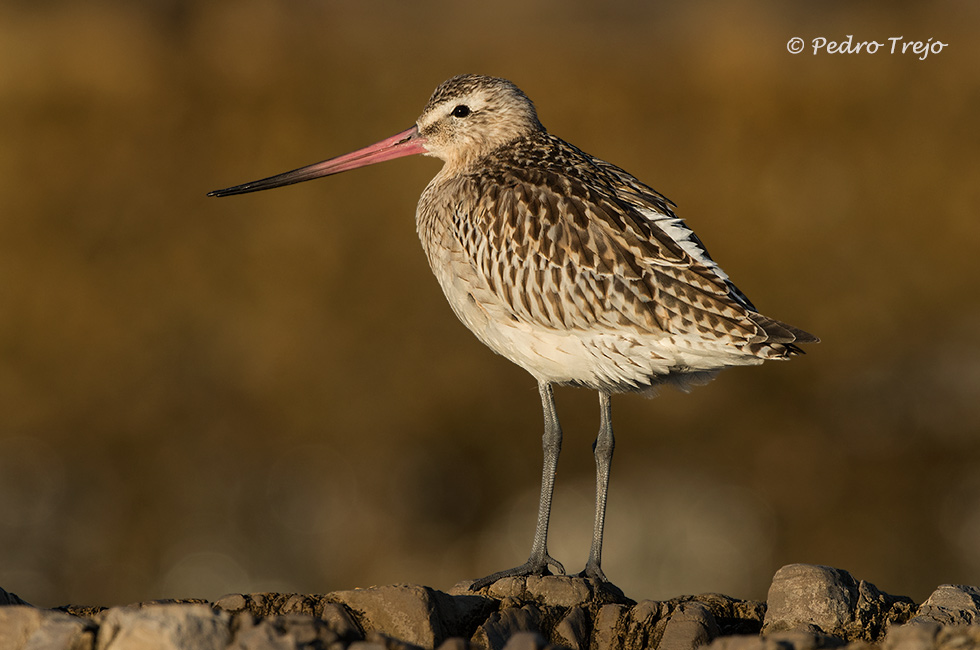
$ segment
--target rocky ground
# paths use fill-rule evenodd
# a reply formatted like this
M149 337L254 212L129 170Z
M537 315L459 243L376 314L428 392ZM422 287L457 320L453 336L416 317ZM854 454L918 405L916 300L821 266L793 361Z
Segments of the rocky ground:
M705 646L716 650L805 650L817 648L908 650L980 648L980 588L942 584L923 604L881 592L875 586L838 569L800 564L783 567L775 574L766 602L747 601L716 594L678 597L667 601L633 601L612 588L579 578L555 576L504 579L475 594L462 582L447 593L421 586L397 585L311 595L265 593L228 595L217 601L159 601L112 608L68 606L48 610L36 608L0 589L0 650L225 650L408 650L419 648L450 650L536 650L547 647L600 650L679 650Z

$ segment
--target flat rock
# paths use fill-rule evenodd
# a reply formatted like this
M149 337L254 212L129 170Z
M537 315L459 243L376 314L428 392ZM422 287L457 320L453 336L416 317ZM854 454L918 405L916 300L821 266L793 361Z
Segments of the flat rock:
M526 580L526 598L553 606L562 607L571 607L584 604L592 600L596 583L590 579L575 578L568 576L529 576Z
M203 604L153 604L140 607L132 606L111 608L99 614L98 619L99 627L94 650L188 650L225 650L231 641L230 616Z
M708 608L702 603L695 601L681 604L668 616L657 650L688 650L706 645L719 635L719 629L714 616Z
M977 587L958 585L940 585L918 609L915 616L910 622L914 624L926 621L933 621L943 625L967 625L980 624L980 591Z
M411 644L426 648L436 648L448 635L435 604L436 600L431 589L427 587L395 585L333 592L327 596L333 601L344 605L358 622L362 630L373 630Z
M39 650L49 648L55 649L88 650L93 647L95 626L89 622L60 612L39 609L24 605L8 605L0 607L0 647L4 650Z

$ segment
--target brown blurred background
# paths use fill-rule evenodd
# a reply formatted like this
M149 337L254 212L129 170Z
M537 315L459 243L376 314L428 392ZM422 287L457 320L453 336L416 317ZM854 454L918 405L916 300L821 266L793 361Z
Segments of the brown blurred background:
M824 341L793 362L731 371L689 394L667 391L653 401L627 395L613 401L618 442L607 527L606 574L636 599L710 591L761 599L778 566L803 561L842 567L888 591L923 599L940 582L980 584L980 224L980 6L973 2L892 3L798 2L466 2L187 0L7 2L0 10L0 586L40 605L99 604L265 590L313 592L411 581L441 588L522 562L529 551L540 473L540 406L531 376L481 346L453 317L426 265L414 231L414 203L439 162L417 157L271 192L218 200L204 193L343 153L409 127L439 81L466 70L508 77L530 94L549 130L633 173L673 199L723 267L764 312L818 334ZM585 564L591 523L596 397L589 391L562 389L557 400L566 434L556 493L552 553L575 572ZM809 40L938 39L950 45L940 54L812 55ZM794 35L809 43L802 55L786 51Z

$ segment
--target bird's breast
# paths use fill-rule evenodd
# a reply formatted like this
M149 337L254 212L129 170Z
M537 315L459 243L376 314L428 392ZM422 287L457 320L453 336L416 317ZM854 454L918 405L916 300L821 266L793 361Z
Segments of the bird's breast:
M484 222L467 209L466 191L433 181L423 194L416 215L418 234L433 272L455 314L486 346L523 368L540 381L588 386L609 391L640 390L661 382L674 372L709 371L717 367L719 358L707 359L682 337L629 325L611 327L594 322L594 311L606 298L597 289L585 297L591 297L593 319L578 318L583 322L562 322L576 318L575 294L563 286L550 291L544 281L533 274L514 271L520 264L527 266L529 258L512 253L508 256L487 242L493 240L492 233L480 231ZM561 309L550 310L546 300L534 301L537 295L569 296ZM726 358L722 365L736 362Z

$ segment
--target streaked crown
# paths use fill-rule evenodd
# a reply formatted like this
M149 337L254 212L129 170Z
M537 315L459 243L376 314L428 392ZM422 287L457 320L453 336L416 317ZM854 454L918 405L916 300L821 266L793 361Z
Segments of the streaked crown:
M538 119L533 103L517 86L507 80L482 75L464 74L451 78L437 87L417 121L419 132L425 139L429 154L443 159L449 167L456 168L483 157L525 135L544 129Z

